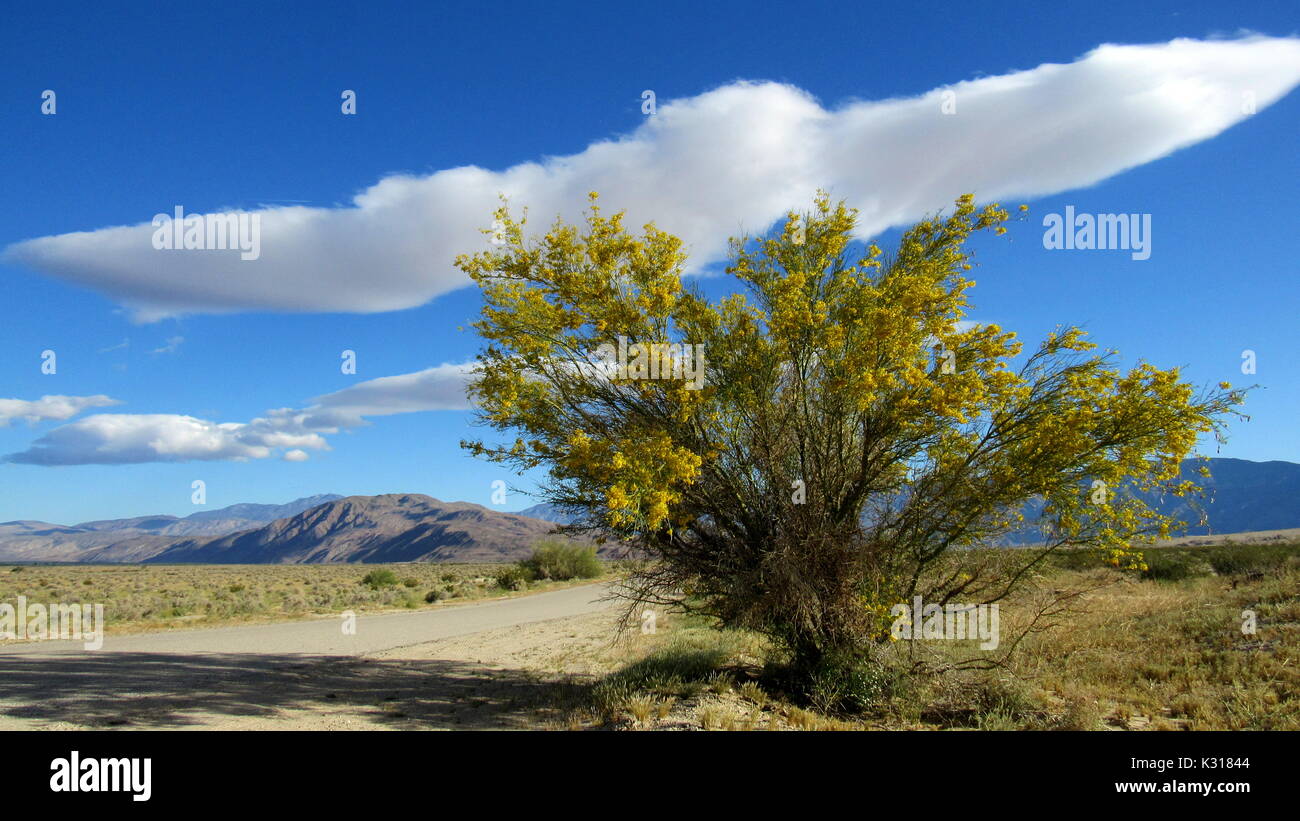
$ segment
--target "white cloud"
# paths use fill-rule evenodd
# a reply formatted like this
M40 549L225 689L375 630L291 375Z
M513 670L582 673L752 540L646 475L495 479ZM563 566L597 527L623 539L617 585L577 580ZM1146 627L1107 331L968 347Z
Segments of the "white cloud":
M15 418L32 424L46 420L65 420L74 416L89 408L110 406L122 403L104 395L84 396L46 395L37 400L0 399L0 427L7 427Z
M329 450L325 436L366 423L365 417L435 410L456 410L468 408L463 389L471 364L433 367L419 372L375 379L318 398L306 409L281 408L246 423L218 423L186 415L164 414L97 414L50 431L25 451L7 456L5 462L42 465L121 464L163 462L251 460L268 458L284 448L284 461L307 461L307 450ZM0 400L0 414L8 400ZM70 397L46 397L43 401Z
M164 346L156 348L151 352L154 354L168 354L178 352L180 347L184 341L184 337L178 336L174 336L167 339Z
M310 433L289 433L262 426L257 419L252 423L218 423L189 416L168 414L96 414L50 431L25 452L9 455L7 462L43 465L104 464L262 459L272 455L275 448L293 446L323 449L329 447L321 436Z
M312 426L335 427L358 425L362 417L432 410L464 410L469 408L464 388L474 363L446 364L407 374L378 378L317 398L315 406L309 409L307 423Z
M450 264L455 254L487 246L481 232L503 192L544 226L556 215L578 219L588 190L599 190L607 206L628 209L630 226L652 221L687 240L697 266L723 257L726 238L742 229L762 230L821 187L861 209L863 237L945 207L968 190L984 200L1040 196L1089 185L1213 136L1246 117L1246 94L1260 111L1300 83L1300 39L1254 37L1225 41L1176 40L1156 45L1103 45L1075 61L953 84L957 113L942 114L944 88L914 97L825 108L809 94L786 84L738 82L688 99L662 103L656 115L622 139L594 143L580 154L521 164L500 172L465 166L424 176L393 176L380 180L344 208L280 207L261 209L262 255L257 261L240 261L238 251L154 251L150 223L32 239L8 247L6 257L40 271L107 292L145 321L192 312L280 311L375 312L413 307L468 283Z

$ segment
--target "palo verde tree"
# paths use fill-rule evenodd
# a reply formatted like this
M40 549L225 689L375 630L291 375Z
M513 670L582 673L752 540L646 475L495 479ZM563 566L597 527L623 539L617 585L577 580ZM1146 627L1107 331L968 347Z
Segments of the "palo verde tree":
M950 215L923 220L904 233L894 254L854 241L856 212L820 193L808 214L790 213L779 235L733 240L729 274L739 287L716 303L683 284L682 242L651 224L638 237L625 230L621 214L603 216L594 194L584 226L557 223L542 237L529 237L504 205L498 212L500 245L456 262L481 288L485 303L476 328L485 341L470 388L482 423L508 435L502 443L464 442L472 452L520 471L546 468L544 499L580 517L576 528L627 541L648 558L629 583L635 600L695 609L729 625L763 631L788 650L794 672L807 676L831 659L851 658L888 637L889 607L919 594L931 603L997 601L1051 549L1088 546L1117 568L1143 569L1135 544L1178 527L1144 502L1155 493L1185 495L1199 490L1179 472L1201 434L1219 433L1243 395L1227 385L1197 391L1172 370L1141 364L1123 371L1074 327L1060 329L1030 351L997 325L963 323L971 280L967 239L976 231L1005 232L1006 211L961 196ZM1038 511L1039 546L993 562L977 549L1023 528L1026 507ZM702 366L703 380L687 378L691 365Z

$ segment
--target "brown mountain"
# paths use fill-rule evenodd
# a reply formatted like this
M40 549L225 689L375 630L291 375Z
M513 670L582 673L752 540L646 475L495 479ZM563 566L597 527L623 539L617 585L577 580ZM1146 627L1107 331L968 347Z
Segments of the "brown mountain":
M104 561L133 562L150 558L183 538L214 538L255 528L343 497L330 494L321 494L282 504L241 504L195 513L183 518L167 515L157 515L85 522L71 526L28 520L0 523L0 561L35 562L47 561L62 562Z
M213 510L204 510L182 518L166 515L158 515L86 522L76 525L71 529L109 534L119 531L128 531L132 534L144 533L170 537L173 541L183 537L216 537L254 528L308 510L323 503L345 498L335 494L319 494L279 505L241 503ZM121 537L105 536L109 540Z
M35 521L0 522L0 561L15 562L76 562L87 561L87 556L108 551L119 557L112 561L136 561L155 554L170 545L176 539L136 530L96 531Z
M528 556L532 543L551 532L554 524L522 516L493 511L475 504L443 501L419 494L390 494L375 496L352 496L323 504L264 526L216 538L193 538L175 542L142 561L158 563L294 563L440 561L485 562L514 560ZM114 561L111 552L89 560Z

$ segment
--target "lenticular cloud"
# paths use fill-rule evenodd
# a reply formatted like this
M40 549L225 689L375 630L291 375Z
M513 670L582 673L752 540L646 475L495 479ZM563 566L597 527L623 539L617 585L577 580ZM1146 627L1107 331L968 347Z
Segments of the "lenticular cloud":
M390 176L357 195L350 207L260 209L261 255L244 261L238 252L155 250L151 222L27 240L6 248L7 260L108 293L146 322L180 314L270 311L371 313L413 307L468 283L450 262L456 254L486 247L483 232L502 193L545 225L556 216L579 219L589 190L599 190L606 207L627 209L631 226L651 221L687 240L696 269L723 257L729 235L764 229L820 188L860 209L864 237L946 207L962 192L975 192L982 199L1041 196L1089 185L1208 138L1263 109L1300 84L1300 39L1252 37L1225 41L1181 40L1145 46L1103 45L1076 61L954 84L916 97L854 102L828 110L804 90L777 83L736 82L694 97L659 104L657 113L621 139L594 143L581 153L520 164L500 172L465 166L422 176Z
M318 398L305 409L280 408L247 422L219 423L190 416L171 414L96 414L56 428L37 440L27 451L6 455L0 462L38 465L132 464L150 462L232 461L264 460L281 452L285 461L298 462L309 460L308 450L330 450L326 436L368 423L368 417L437 410L467 410L465 385L473 364L444 364L417 372L373 379ZM6 411L14 418L41 419L65 419L87 408L121 403L104 396L85 397L47 396L36 402L0 399L0 426L6 423Z

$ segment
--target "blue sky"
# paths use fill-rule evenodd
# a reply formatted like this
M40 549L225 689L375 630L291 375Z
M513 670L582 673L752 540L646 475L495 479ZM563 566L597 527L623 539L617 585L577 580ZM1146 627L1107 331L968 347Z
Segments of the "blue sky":
M891 241L896 225L969 190L1033 209L1005 238L978 240L972 319L998 323L1034 341L1060 323L1083 323L1100 344L1163 366L1182 365L1193 382L1260 383L1220 456L1300 461L1295 409L1300 403L1300 280L1293 248L1300 112L1294 42L1239 37L1296 38L1300 22L1294 3L1090 3L1067 9L1019 2L978 9L815 4L782 12L739 4L658 3L653 11L559 3L482 5L327 3L310 6L227 2L218 9L142 3L118 10L91 3L9 9L0 39L0 166L4 173L0 274L0 504L0 518L72 522L128 515L193 512L191 482L206 482L208 508L245 501L283 502L306 494L412 492L490 505L493 480L515 478L463 454L457 442L478 432L451 399L456 364L472 360L477 296L449 266L455 253L479 249L496 189L546 223L586 187L689 240L709 291L727 287L716 275L718 238L742 228L762 232L780 207L804 207L818 185L863 207L868 233ZM150 218L180 205L189 213L266 209L262 259L240 263L226 251L160 252L148 247ZM1081 213L1151 214L1152 256L1139 261L1123 250L1045 250L1041 217L1069 207ZM44 397L109 397L118 404L39 402ZM1259 100L1255 114L1226 111L1247 91ZM357 114L340 113L342 90L356 90ZM357 374L340 373L341 351L357 352ZM1242 351L1256 352L1257 374L1241 374ZM655 123L641 109L645 89L656 93ZM42 351L56 351L57 373L41 373ZM43 90L56 91L56 114L41 114ZM954 91L955 113L939 112L942 90ZM34 449L66 464L26 464ZM1145 47L1093 53L1103 43ZM732 158L764 173L724 168ZM466 165L484 171L430 177ZM781 164L805 150L797 172ZM503 510L532 503L515 493Z

